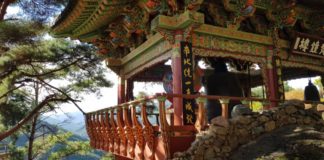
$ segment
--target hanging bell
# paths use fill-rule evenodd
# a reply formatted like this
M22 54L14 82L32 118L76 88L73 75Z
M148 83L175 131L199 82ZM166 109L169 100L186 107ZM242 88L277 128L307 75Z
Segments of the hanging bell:
M320 97L319 92L317 88L314 84L313 85L310 79L308 84L309 85L305 87L304 94L304 100L307 101L320 101Z

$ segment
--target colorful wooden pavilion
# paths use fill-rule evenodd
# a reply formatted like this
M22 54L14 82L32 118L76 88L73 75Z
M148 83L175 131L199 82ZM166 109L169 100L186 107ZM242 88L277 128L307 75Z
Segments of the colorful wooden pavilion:
M206 127L204 104L204 99L219 99L223 109L228 107L228 99L240 100L244 103L251 101L262 101L265 106L274 107L284 99L284 90L283 81L291 79L324 74L324 38L324 3L320 0L153 0L70 0L69 4L57 20L51 31L57 37L69 37L98 46L98 53L105 57L107 66L119 76L118 91L118 101L119 105L86 114L87 129L92 147L112 152L120 158L139 159L170 159L175 151L186 150L195 137L195 133ZM194 81L193 77L196 66L196 60L212 57L225 59L229 62L235 62L237 68L247 62L257 64L261 68L250 72L234 73L243 79L249 77L248 91L255 86L265 85L265 98L253 98L249 93L242 97L232 97L217 95L194 95ZM139 100L133 101L132 89L134 81L162 81L165 72L172 72L172 94L161 94ZM159 103L159 110L157 124L153 125L148 118L146 101L157 99ZM174 108L173 119L168 121L165 105L166 98L171 99ZM163 64L168 60L172 61L171 67ZM228 112L224 109L222 115L228 118ZM199 109L195 108L195 98Z

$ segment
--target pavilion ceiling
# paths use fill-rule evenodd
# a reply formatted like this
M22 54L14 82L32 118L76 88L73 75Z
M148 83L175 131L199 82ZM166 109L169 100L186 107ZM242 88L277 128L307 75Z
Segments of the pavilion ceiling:
M145 41L155 33L151 28L151 23L154 18L159 15L176 16L182 13L186 10L193 10L204 13L205 17L205 23L223 27L228 27L229 24L237 26L241 31L270 36L269 32L273 30L274 27L279 28L280 37L289 40L295 31L306 32L323 36L324 32L324 0L223 0L219 1L211 0L70 0L69 5L58 19L56 23L52 28L52 33L57 37L69 37L83 41L92 43L99 48L99 53L112 58L122 58Z

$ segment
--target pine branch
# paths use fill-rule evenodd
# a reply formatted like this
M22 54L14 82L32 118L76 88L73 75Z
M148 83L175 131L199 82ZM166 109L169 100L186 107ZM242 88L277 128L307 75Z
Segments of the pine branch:
M5 97L10 93L26 85L22 84L21 85L12 89L11 89L2 95L1 94L0 99L4 98Z
M48 96L40 103L26 116L19 122L16 125L10 129L2 133L0 133L0 141L1 141L7 137L11 135L21 128L22 126L28 122L44 107L49 103L54 102L65 102L69 101L69 98L65 97L66 98L59 98L57 94L53 94Z

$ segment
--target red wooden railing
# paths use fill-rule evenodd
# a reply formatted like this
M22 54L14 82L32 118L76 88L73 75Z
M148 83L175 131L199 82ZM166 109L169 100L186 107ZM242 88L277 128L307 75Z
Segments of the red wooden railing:
M284 101L255 98L233 97L219 96L197 95L158 94L157 95L125 103L112 107L107 108L85 114L87 132L90 139L90 145L95 148L110 152L121 157L126 157L130 159L169 159L173 153L177 151L181 151L186 149L194 139L195 133L201 131L207 126L205 106L206 99L219 100L223 109L222 117L228 118L229 114L227 109L229 100L235 100L240 101L244 104L248 104L252 101L258 101L263 103L265 109L269 106L270 102L275 102L280 103ZM165 103L167 98L173 98L175 97L189 99L196 99L198 107L196 124L193 126L174 126L168 123ZM159 104L159 113L154 115L158 116L158 121L156 125L154 125L149 121L146 103L153 100L158 100ZM307 104L315 104L319 103L324 104L324 102L303 101ZM140 109L140 113L136 113L137 109Z

